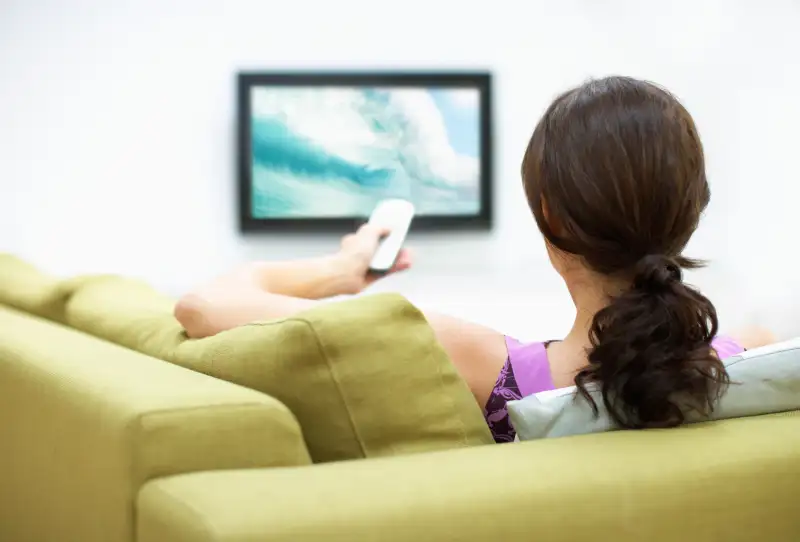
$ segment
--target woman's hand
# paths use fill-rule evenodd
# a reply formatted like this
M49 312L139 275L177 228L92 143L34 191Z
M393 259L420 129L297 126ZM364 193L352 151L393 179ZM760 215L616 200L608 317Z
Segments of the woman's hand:
M378 248L381 239L389 233L388 229L364 223L357 232L345 236L341 242L341 247L334 259L345 279L342 283L347 291L341 293L355 294L360 292L377 280L391 274L409 269L412 264L411 253L405 248L400 251L393 267L386 273L378 275L369 273L369 264Z

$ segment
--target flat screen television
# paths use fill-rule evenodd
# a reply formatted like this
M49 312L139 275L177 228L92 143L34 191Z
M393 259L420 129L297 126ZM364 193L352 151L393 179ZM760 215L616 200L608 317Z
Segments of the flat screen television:
M241 73L238 77L238 170L240 225L243 231L272 231L347 229L366 219L379 200L390 198L410 199L417 209L412 229L491 228L492 219L492 179L491 76L484 72L441 73Z

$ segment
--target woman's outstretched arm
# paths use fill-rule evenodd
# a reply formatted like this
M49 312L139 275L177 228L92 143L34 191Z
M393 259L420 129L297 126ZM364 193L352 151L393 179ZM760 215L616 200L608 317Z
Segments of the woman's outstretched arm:
M351 292L343 269L344 263L333 257L284 262L246 264L195 289L183 296L175 306L175 316L190 338L204 338L258 320L267 320L289 316L315 306L319 300Z
M342 242L341 250L335 255L304 260L247 264L192 291L181 298L175 306L175 316L191 338L204 338L254 321L286 317L313 307L327 298L358 293L379 278L368 273L368 265L384 232L367 224L356 233L345 237ZM467 383L481 406L485 404L507 356L504 336L495 330L459 319L425 310L425 316L451 360ZM407 252L401 252L391 273L403 271L411 266L411 258Z

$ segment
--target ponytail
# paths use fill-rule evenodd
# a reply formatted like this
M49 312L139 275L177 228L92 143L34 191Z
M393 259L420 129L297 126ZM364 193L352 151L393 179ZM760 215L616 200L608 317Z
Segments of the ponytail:
M586 386L591 383L599 384L604 405L617 426L625 428L671 427L682 424L690 410L707 417L729 384L729 379L724 367L710 344L718 329L716 310L710 301L695 289L683 283L681 269L698 267L699 263L684 257L672 258L660 255L647 255L635 265L631 288L613 299L611 303L594 316L590 332L591 349L588 353L588 365L576 375L575 382L580 394L590 402L596 414L598 409Z

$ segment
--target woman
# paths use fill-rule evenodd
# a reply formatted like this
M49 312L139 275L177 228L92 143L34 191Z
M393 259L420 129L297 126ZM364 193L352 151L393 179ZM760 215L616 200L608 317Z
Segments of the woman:
M756 330L730 337L717 337L717 316L711 301L682 282L682 269L698 268L701 263L682 254L710 198L702 146L691 116L673 96L657 86L630 78L612 77L589 82L561 95L549 107L535 129L524 157L521 173L529 205L547 245L550 260L567 285L577 311L573 327L563 340L525 345L491 329L435 313L425 313L435 333L486 414L487 420L497 442L514 440L506 409L506 401L549 389L574 385L590 400L586 390L590 382L599 385L609 413L621 427L633 428L679 426L689 408L708 415L729 381L720 359L772 341L768 333ZM343 240L339 254L307 261L250 264L218 279L179 300L175 314L191 337L203 337L256 320L283 317L313 307L318 299L361 292L374 279L367 274L368 263L384 231L367 225ZM394 271L406 270L412 262L406 252L400 254Z

